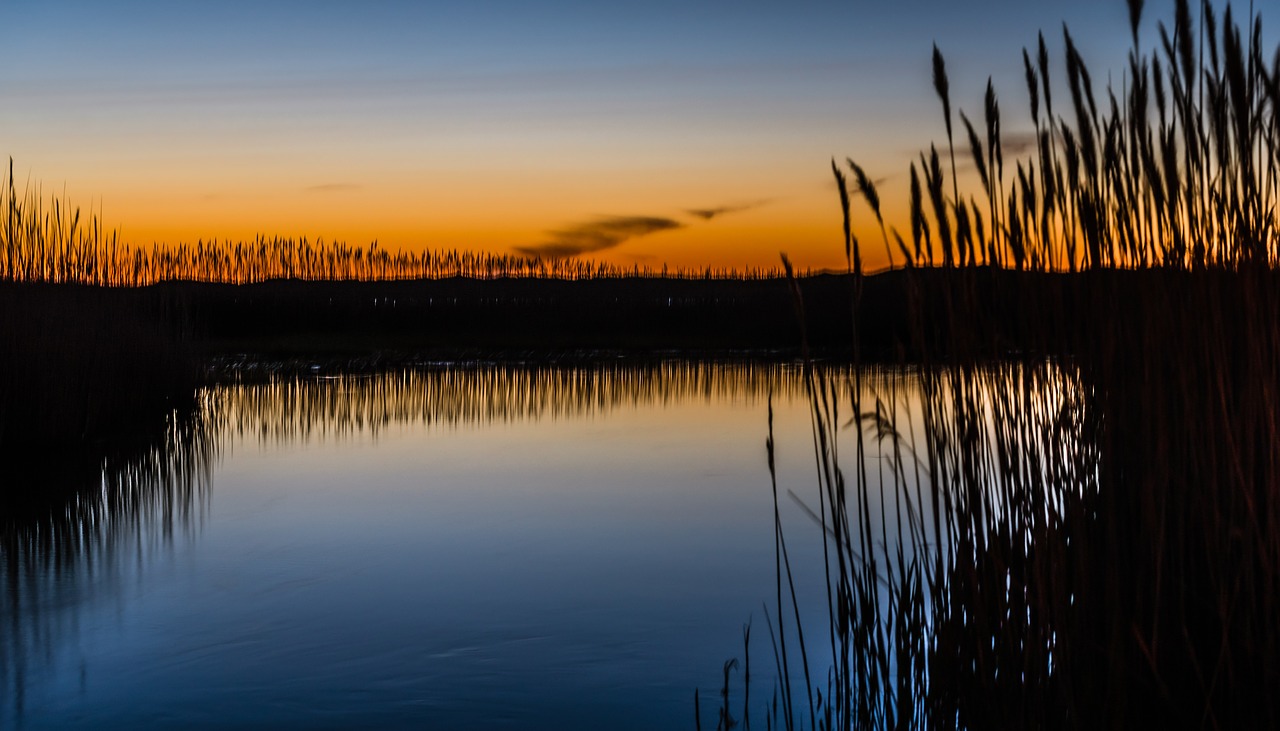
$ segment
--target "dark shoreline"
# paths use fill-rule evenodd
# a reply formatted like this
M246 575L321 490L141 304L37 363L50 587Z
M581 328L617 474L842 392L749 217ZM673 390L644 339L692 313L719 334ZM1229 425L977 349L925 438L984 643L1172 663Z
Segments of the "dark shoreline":
M281 280L245 285L170 282L132 291L153 298L181 318L182 336L202 362L241 354L260 359L378 360L394 364L415 361L546 361L668 357L782 360L804 358L847 360L853 358L855 278L845 274L822 274L794 279L714 280L627 278L570 281L534 279L450 279L379 282L323 282ZM1057 356L1086 352L1100 328L1112 325L1143 327L1151 305L1166 300L1212 302L1228 307L1249 307L1238 299L1246 280L1280 287L1280 274L1264 271L1145 269L1046 273L973 267L958 269L901 269L862 277L857 286L857 361L867 363L906 363L1043 354Z
M826 275L798 280L806 305L809 348L804 348L789 281L782 279L745 280L633 278L579 280L458 278L383 282L278 280L246 285L170 282L142 287L104 287L72 284L0 282L0 456L11 467L0 484L0 511L14 520L52 508L99 481L102 464L143 456L192 411L199 386L222 379L255 379L410 368L437 363L594 364L613 361L698 360L795 361L804 355L841 360L850 358L849 277Z

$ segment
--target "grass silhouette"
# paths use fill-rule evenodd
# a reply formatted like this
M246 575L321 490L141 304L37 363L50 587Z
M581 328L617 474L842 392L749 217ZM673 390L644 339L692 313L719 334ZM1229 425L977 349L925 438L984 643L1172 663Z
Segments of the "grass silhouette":
M571 280L635 277L683 279L758 279L779 276L779 270L705 267L701 269L623 266L572 257L556 258L455 250L389 251L375 241L363 247L340 242L262 235L251 241L204 240L146 247L121 242L117 231L106 231L98 213L90 211L82 221L81 210L65 199L43 196L41 186L29 184L18 192L11 158L7 175L0 185L0 206L6 218L0 229L0 281L62 283L133 287L172 281L189 281L242 284L281 279L320 281L393 281L463 277L481 279L529 278Z
M879 386L808 369L819 490L805 500L826 535L827 596L802 598L789 591L791 561L778 535L777 647L782 715L772 726L791 728L913 728L1272 727L1280 723L1280 628L1280 419L1280 310L1276 197L1280 152L1280 49L1268 61L1257 14L1243 20L1202 3L1197 23L1186 0L1175 2L1173 26L1158 25L1159 45L1147 52L1140 44L1141 1L1129 2L1134 44L1121 90L1097 90L1068 30L1062 32L1069 107L1055 110L1046 40L1022 55L1037 149L1006 166L1000 139L999 103L990 85L983 101L986 138L960 113L981 191L969 196L958 188L945 61L935 47L933 81L946 117L952 191L936 146L911 165L911 248L901 273L912 358ZM864 280L850 194L861 195L878 218L878 199L852 161L853 187L837 164L854 306L859 307ZM827 603L828 636L815 641L781 625L805 600ZM826 682L797 684L796 656L829 657Z

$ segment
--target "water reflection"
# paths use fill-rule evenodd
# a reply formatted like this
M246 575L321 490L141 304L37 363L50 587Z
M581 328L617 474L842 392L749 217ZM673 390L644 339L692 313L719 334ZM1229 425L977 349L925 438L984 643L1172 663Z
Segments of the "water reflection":
M596 418L620 410L698 403L762 403L771 393L780 398L798 397L804 387L799 369L786 364L659 362L644 364L604 364L557 367L543 366L447 365L390 373L325 377L279 377L264 383L227 383L204 391L193 414L173 418L148 446L129 455L104 459L98 481L47 513L18 523L8 522L0 535L0 580L5 589L0 615L0 685L3 726L23 722L31 692L47 703L61 694L87 692L85 646L94 643L103 607L126 612L156 563L197 539L210 513L214 466L239 443L270 446L338 440L358 435L375 439L393 427L454 430L496 424L574 421Z
M884 529L867 541L880 552L904 535L909 553L937 547L927 481L931 459L951 465L936 474L962 473L964 456L935 441L1014 423L993 409L1026 414L1027 428L1065 418L1077 391L1050 367L952 382L904 371L820 370L814 404L803 369L791 364L671 362L570 366L446 365L371 375L288 377L210 387L192 418L178 421L146 453L105 465L100 483L52 515L11 530L3 536L4 626L0 649L5 723L39 727L285 725L414 727L427 713L442 726L545 727L574 724L645 728L687 724L693 687L719 688L719 662L742 650L739 626L773 594L773 517L764 447L771 395L785 523L805 623L825 624L823 534L812 522L825 508L815 488L815 422L847 444L860 425L870 462L862 484L903 488L867 494L865 505ZM755 632L753 677L769 677L768 633ZM942 387L973 394L970 413L942 409ZM1063 442L1051 431L1026 432L1044 449ZM842 550L866 554L845 532ZM850 403L852 390L860 389L858 419Z
M692 400L763 399L771 393L792 398L805 389L800 368L791 364L736 362L725 363L670 361L640 364L624 363L570 367L481 364L412 369L394 373L356 376L276 378L264 384L227 385L215 390L226 432L240 438L256 434L262 442L277 442L366 432L374 436L391 424L474 425L545 419L585 418L625 406L660 405Z
M176 541L191 540L198 531L210 495L211 471L217 455L217 435L203 406L190 414L170 416L162 433L151 444L127 455L109 455L103 459L98 482L76 491L64 504L20 522L6 521L0 531L0 579L4 587L4 602L0 610L0 686L8 710L0 719L7 723L22 718L28 684L32 676L59 672L55 666L63 646L74 641L78 628L77 610L82 603L117 595L131 572L170 551Z
M1017 721L1019 693L1049 685L1061 650L1081 651L1062 642L1081 597L1070 589L1078 575L1105 576L1104 566L1086 568L1078 548L1097 509L1103 455L1099 449L1097 395L1079 370L1049 360L917 369L870 379L817 379L820 396L813 409L821 486L808 512L823 523L828 538L818 555L807 554L799 561L831 565L828 587L830 643L818 668L827 681L820 689L832 708L831 727L935 726L938 718L964 718L972 707L1012 709L1004 721L972 725L1004 728L1044 725ZM783 702L792 719L813 718L798 684ZM983 688L1000 688L1003 704L984 703ZM779 645L800 645L798 634L784 634Z

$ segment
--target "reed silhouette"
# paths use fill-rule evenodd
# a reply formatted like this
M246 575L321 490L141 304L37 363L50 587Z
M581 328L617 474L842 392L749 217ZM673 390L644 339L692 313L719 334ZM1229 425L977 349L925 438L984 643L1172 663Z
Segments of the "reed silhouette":
M785 538L777 528L778 595L772 607L782 712L769 725L788 728L1082 728L1127 726L1265 728L1280 724L1280 630L1279 433L1280 329L1276 180L1280 157L1280 48L1267 61L1258 14L1238 23L1231 10L1176 1L1172 28L1160 23L1154 50L1141 46L1142 1L1130 0L1133 46L1122 87L1097 90L1068 30L1062 32L1069 108L1054 111L1047 42L1022 54L1037 148L1006 167L1000 137L1000 104L990 84L983 100L986 140L960 112L981 191L965 195L957 182L946 62L935 47L933 81L946 118L951 185L936 146L911 165L911 246L902 241L908 319L900 380L868 385L857 362L847 379L807 371L819 488L804 499L825 534L826 597L797 597L791 586ZM851 201L860 195L878 216L878 200L853 162L853 196L837 164L855 308L864 279ZM826 605L830 622L819 640L799 633L799 605L807 600ZM808 657L830 659L824 681L812 682ZM924 394L916 408L902 395L909 390Z
M1149 52L1140 45L1141 0L1129 1L1134 41L1121 89L1109 86L1099 94L1068 29L1063 28L1064 64L1070 107L1054 111L1048 45L1041 34L1034 53L1024 49L1023 63L1036 141L1034 152L1006 167L1002 142L1000 102L989 79L983 102L984 136L960 110L979 187L976 193L960 191L952 130L952 103L943 54L934 46L934 87L943 106L950 159L951 197L946 198L946 175L935 147L911 166L911 248L894 230L907 266L980 264L1017 270L1052 271L1110 268L1236 269L1277 265L1277 162L1280 158L1280 58L1266 58L1260 15L1249 15L1241 29L1228 6L1220 21L1211 2L1202 4L1198 26L1186 0L1176 2L1173 28L1158 24L1159 45ZM861 167L849 159L857 193L866 201L883 229L878 193ZM849 216L850 196L842 192L842 207Z

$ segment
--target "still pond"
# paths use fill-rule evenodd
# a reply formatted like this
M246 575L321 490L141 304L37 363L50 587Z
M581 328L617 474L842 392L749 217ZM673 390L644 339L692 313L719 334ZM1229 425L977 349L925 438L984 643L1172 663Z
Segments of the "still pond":
M773 498L765 448L772 397L783 512L807 621L823 626L821 531L786 491L817 494L810 412L799 367L783 364L667 362L563 366L440 364L389 373L233 378L202 393L196 418L177 424L151 455L104 471L102 489L86 494L67 516L5 538L0 638L0 727L22 729L257 728L593 728L636 729L694 728L694 689L700 689L703 726L714 729L725 660L744 657L743 625L751 622L751 705L765 706L776 678L765 613L775 599ZM741 693L741 666L732 673L735 704Z

